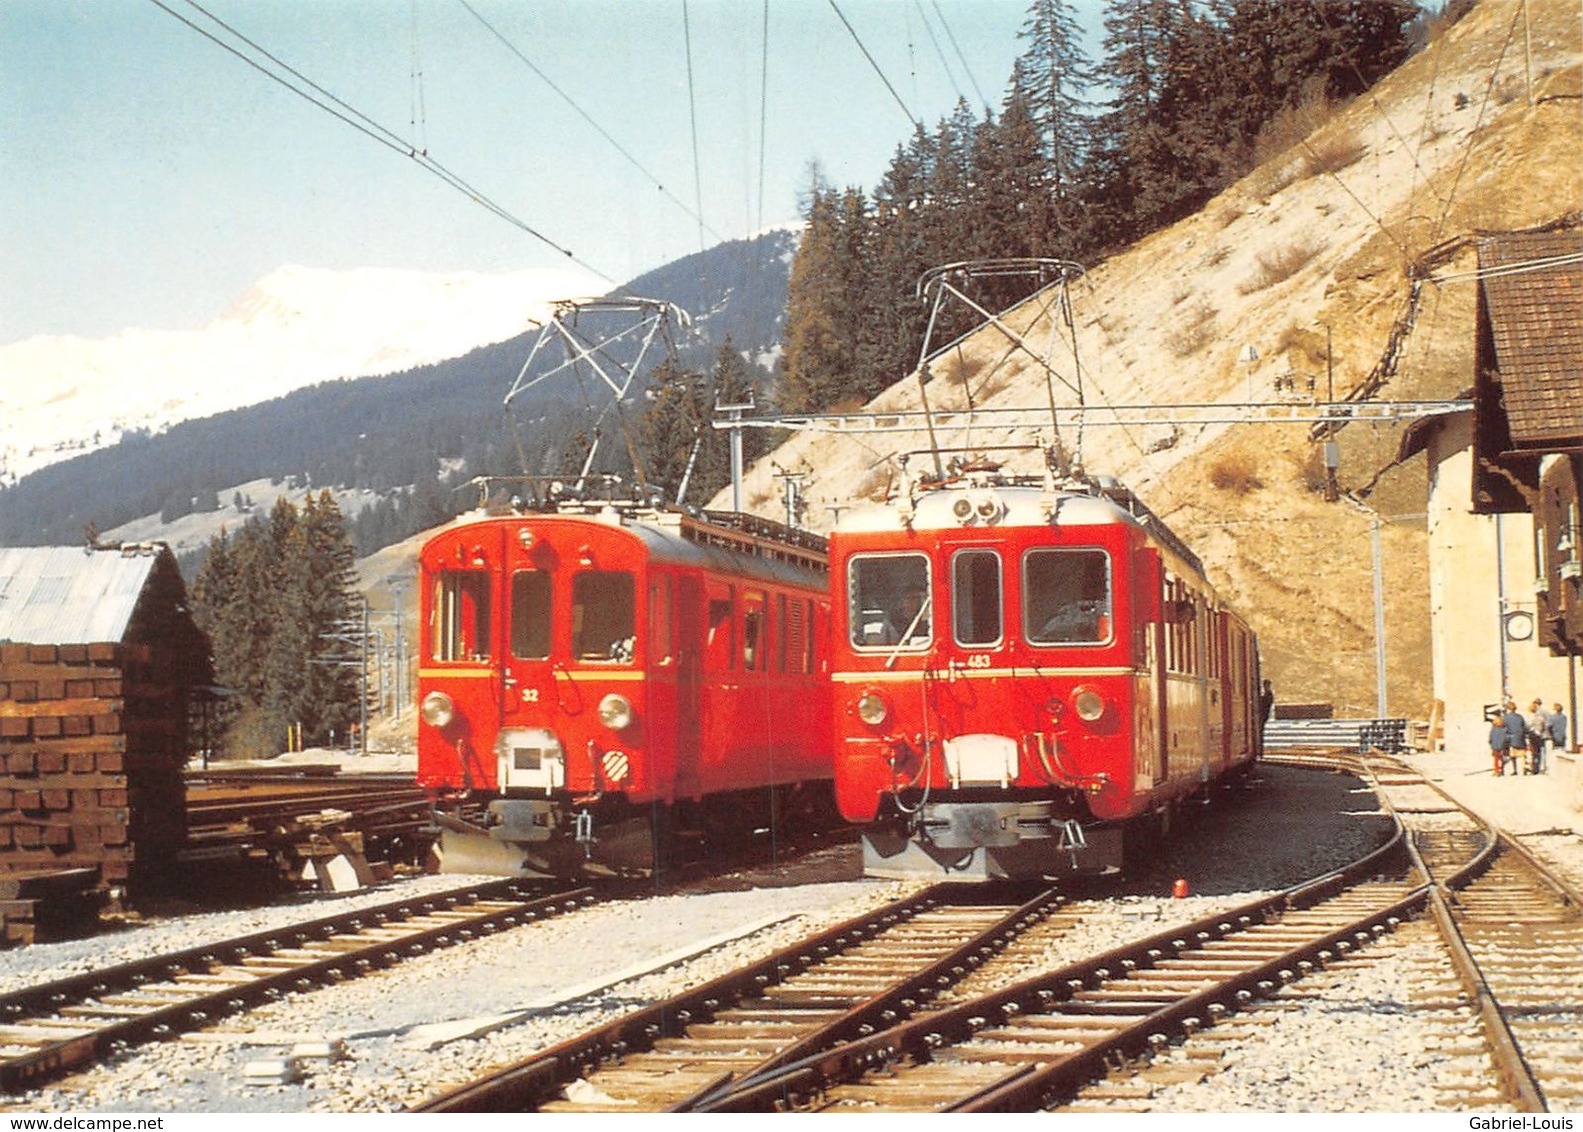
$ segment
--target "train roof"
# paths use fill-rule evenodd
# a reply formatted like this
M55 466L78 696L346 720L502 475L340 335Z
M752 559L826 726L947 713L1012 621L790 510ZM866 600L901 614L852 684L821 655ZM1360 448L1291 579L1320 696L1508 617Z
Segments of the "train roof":
M995 475L969 476L947 484L926 487L903 498L884 503L851 508L842 514L833 533L840 535L909 530L954 530L969 526L1000 528L1120 524L1134 527L1162 545L1201 575L1204 569L1200 560L1172 530L1126 487L1109 478L1068 483L1060 486L1005 480Z
M637 505L623 501L579 501L545 509L478 510L462 516L434 537L438 537L479 524L536 522L597 524L619 528L645 545L651 557L665 561L690 564L792 584L807 584L810 575L822 577L827 569L827 543L823 537L755 516L731 512L697 512Z

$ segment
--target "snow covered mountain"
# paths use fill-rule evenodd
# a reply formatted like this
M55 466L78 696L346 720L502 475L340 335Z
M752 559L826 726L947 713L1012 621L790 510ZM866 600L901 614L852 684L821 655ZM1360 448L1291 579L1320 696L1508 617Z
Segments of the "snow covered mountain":
M340 272L288 265L265 277L225 315L199 331L129 329L105 340L41 336L0 347L0 485L50 464L116 443L125 433L141 430L156 434L176 423L254 404L323 381L394 373L463 355L474 348L509 339L539 324L558 300L606 294L609 284L586 272L543 268L503 274L459 273L445 274L366 268Z

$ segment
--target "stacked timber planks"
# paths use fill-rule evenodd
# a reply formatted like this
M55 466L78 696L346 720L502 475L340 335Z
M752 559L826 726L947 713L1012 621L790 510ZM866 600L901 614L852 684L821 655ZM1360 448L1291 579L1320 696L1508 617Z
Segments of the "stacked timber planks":
M103 894L97 891L98 870L83 868L37 873L0 873L0 948L42 942L86 934L96 927Z
M151 882L167 869L184 838L185 699L151 665L158 650L146 644L103 643L95 644L0 644L0 874L88 868L114 897Z

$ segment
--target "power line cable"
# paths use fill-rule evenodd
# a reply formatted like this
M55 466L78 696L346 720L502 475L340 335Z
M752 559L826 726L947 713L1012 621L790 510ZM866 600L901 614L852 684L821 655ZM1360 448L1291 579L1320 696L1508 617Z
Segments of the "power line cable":
M1490 69L1489 77L1473 128L1463 145L1463 160L1459 163L1450 189L1443 202L1443 207L1431 233L1431 247L1438 242L1449 218L1451 209L1456 201L1461 181L1471 160L1477 132L1485 123L1485 115L1490 105L1496 83L1507 52L1512 44L1519 22L1524 14L1525 4L1519 2L1515 7L1512 20L1494 64Z
M767 152L767 126L769 39L769 0L763 0L761 20L761 63L758 177L755 229L762 232L764 225L764 203L766 187Z
M842 12L835 0L828 0L829 5L836 14L863 55L910 122L916 129L923 129L922 123L914 116L845 16Z
M932 25L922 7L921 0L914 0L914 7L934 49L941 66L959 99L964 98L964 93L934 31Z
M688 0L682 0L682 10L690 128L695 190L697 200L700 256L699 261L699 271L704 310L710 306L707 272L707 243L705 237L706 227L702 218L703 202L700 150L698 131L697 113Z
M718 241L727 239L707 226L700 214L668 190L658 176L647 169L635 156L501 32L473 7L469 0L457 0L477 21L536 76L542 81L664 195Z
M953 48L962 67L980 100L981 106L989 107L989 102L985 97L945 17L938 4L938 0L931 0L931 4Z
M308 87L303 89L237 47L168 6L161 0L149 0L157 7L268 78L378 143L410 159L496 216L562 254L572 262L608 281L614 282L612 277L580 259L573 251L527 223L409 141L353 107L291 67L205 9L194 0L186 0L189 6Z

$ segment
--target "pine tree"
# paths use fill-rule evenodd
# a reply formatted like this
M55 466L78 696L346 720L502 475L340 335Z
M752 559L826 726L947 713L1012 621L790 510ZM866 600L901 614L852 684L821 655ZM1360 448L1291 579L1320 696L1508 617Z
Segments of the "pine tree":
M1095 190L1116 230L1107 234L1109 244L1125 242L1153 229L1162 213L1161 202L1168 197L1173 169L1167 136L1155 113L1163 92L1167 48L1180 18L1180 8L1170 0L1107 0L1104 18L1106 69L1116 93L1099 119L1091 159L1097 182Z
M665 358L654 370L650 379L650 399L638 423L641 450L650 484L660 490L666 500L674 501L688 474L694 446L704 441L703 430L708 428L699 388L703 376L683 368L672 358ZM697 484L688 479L689 495L698 499Z
M776 399L782 410L795 412L819 409L833 404L850 390L855 363L859 311L853 305L860 294L861 250L861 229L853 232L852 196L862 197L855 189L841 195L828 188L814 187L805 232L792 266L789 284L784 351L777 381Z
M301 527L310 574L303 589L309 634L309 655L304 678L304 690L298 708L307 736L320 743L329 742L332 735L343 737L361 716L358 700L363 686L357 667L362 655L350 637L353 630L360 631L354 553L342 514L329 490L322 490L316 499L310 496L305 502Z
M1076 19L1067 0L1036 0L1029 6L1027 22L1018 34L1028 45L1014 65L1010 100L1019 101L1037 133L1051 194L1058 202L1074 196L1087 160L1087 143L1091 113L1085 96L1095 80L1093 66L1082 47Z

